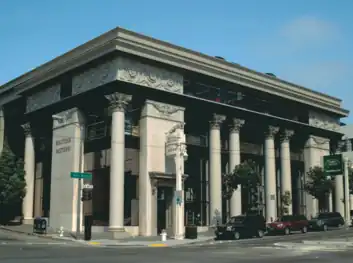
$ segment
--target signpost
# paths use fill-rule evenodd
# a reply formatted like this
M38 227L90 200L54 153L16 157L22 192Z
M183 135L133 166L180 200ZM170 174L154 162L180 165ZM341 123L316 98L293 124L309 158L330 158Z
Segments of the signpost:
M343 163L342 154L337 154L335 155L331 155L323 156L324 168L324 172L329 176L343 175Z
M81 227L81 197L80 199L81 191L81 180L83 179L87 179L91 180L92 179L92 175L91 173L79 172L70 172L70 177L73 179L78 179L77 195L77 213L76 232L76 239L78 239ZM80 159L80 168L81 166L82 158L81 156Z
M76 179L90 179L88 180L92 179L92 175L91 173L77 172L71 172L70 175L71 178Z

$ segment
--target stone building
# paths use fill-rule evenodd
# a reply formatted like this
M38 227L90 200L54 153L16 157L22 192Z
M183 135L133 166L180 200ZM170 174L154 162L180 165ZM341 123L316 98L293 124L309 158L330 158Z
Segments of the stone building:
M340 118L348 116L348 111L342 108L341 100L280 79L272 74L260 73L219 57L209 56L120 28L116 28L3 85L0 91L0 97L2 133L15 153L25 159L27 194L23 203L23 214L25 222L30 222L36 216L48 217L52 228L62 226L74 232L79 209L76 204L79 197L77 180L70 178L70 172L84 171L92 173L94 231L123 231L147 236L157 234L158 229L172 229L174 209L175 169L165 153L166 133L177 124L184 124L188 158L183 165L184 199L182 203L185 215L184 224L197 223L201 229L249 210L249 195L239 187L229 202L222 197L222 173L232 170L240 162L250 159L254 161L262 178L262 184L259 188L259 197L258 213L263 213L269 222L278 216L280 197L286 191L290 191L292 203L290 209L292 213L304 213L309 216L318 212L318 202L302 190L309 167L322 164L322 156L330 153L342 136L340 129Z

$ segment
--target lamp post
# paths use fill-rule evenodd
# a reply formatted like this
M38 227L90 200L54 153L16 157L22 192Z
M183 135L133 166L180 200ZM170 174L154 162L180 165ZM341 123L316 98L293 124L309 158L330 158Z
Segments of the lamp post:
M347 157L345 157L344 160L344 191L345 209L345 223L347 227L350 225L350 211L349 192L349 161Z

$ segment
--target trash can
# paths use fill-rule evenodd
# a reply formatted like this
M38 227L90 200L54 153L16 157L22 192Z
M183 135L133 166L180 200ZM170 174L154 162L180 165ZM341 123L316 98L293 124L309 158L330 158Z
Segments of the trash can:
M197 228L198 227L194 225L190 225L185 227L185 238L188 239L197 239L198 235Z
M33 226L33 233L40 234L47 234L47 223L46 219L41 217L38 217L34 219Z

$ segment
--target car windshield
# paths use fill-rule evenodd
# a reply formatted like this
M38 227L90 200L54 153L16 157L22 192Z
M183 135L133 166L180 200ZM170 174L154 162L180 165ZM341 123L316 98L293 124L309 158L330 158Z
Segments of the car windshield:
M230 221L229 219L228 224L241 223L245 220L245 216L236 216L238 217L234 217L230 218Z
M292 218L292 216L283 216L278 218L277 218L276 222L283 222L290 221Z
M314 219L319 219L328 218L329 216L329 214L325 213L320 213L313 218Z

